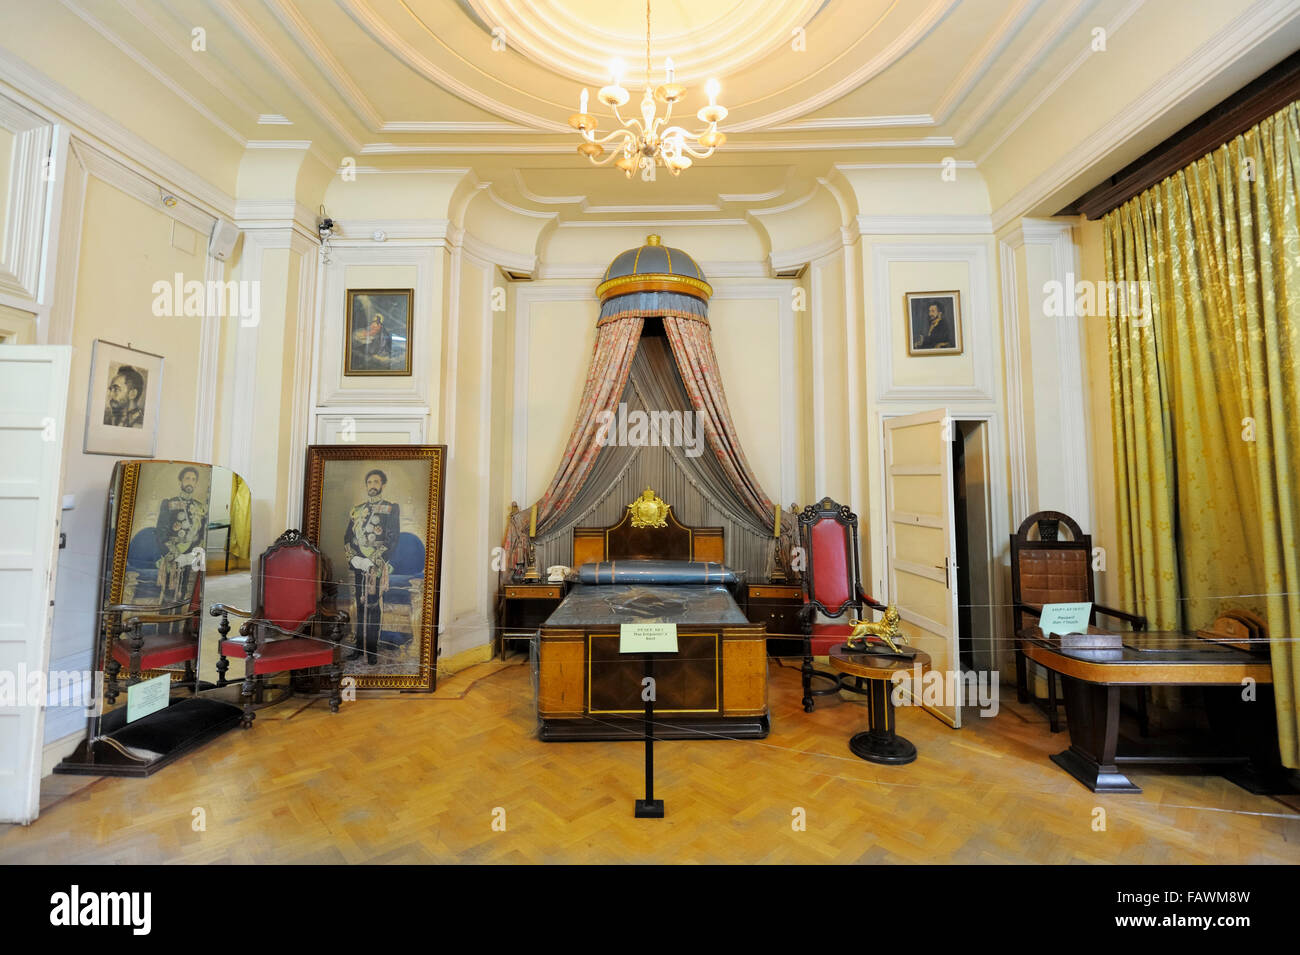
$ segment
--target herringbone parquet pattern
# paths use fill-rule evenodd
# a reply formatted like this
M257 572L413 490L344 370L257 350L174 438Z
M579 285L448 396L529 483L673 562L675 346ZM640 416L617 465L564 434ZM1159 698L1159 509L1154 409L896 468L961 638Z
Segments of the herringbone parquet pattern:
M631 802L641 794L643 747L636 743L544 744L536 741L527 666L493 661L447 679L434 697L392 695L349 703L334 717L323 704L296 699L261 711L251 732L234 731L147 780L48 778L47 807L32 827L0 827L0 863L45 862L73 863L648 862L1300 863L1300 813L1275 799L1251 795L1218 777L1138 772L1142 795L1099 796L1089 793L1047 760L1067 744L1066 734L1050 735L1040 717L1012 704L993 719L973 719L956 732L920 711L900 710L898 728L920 748L917 762L900 768L867 764L848 753L847 738L866 724L863 703L822 698L814 714L801 712L797 670L771 663L773 731L766 741L678 741L656 745L656 795L666 800L667 819L635 820ZM1105 832L1092 829L1096 806L1107 812ZM205 810L206 831L192 829L195 808ZM807 816L805 831L791 826L799 809Z

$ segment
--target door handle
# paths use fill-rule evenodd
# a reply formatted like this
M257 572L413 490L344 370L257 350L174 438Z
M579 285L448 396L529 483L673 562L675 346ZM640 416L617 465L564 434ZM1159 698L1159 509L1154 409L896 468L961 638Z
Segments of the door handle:
M933 565L935 569L943 569L945 573L945 589L950 589L949 576L949 559L945 558L943 565Z

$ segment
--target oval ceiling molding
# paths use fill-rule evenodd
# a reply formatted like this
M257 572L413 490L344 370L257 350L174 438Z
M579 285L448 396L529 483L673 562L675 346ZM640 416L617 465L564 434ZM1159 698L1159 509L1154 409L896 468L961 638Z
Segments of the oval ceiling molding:
M463 0L488 30L502 28L508 45L542 67L574 81L600 86L609 82L608 64L613 57L623 58L627 68L625 83L637 89L645 85L645 33L644 8L640 3L579 0ZM693 0L689 3L660 1L651 8L652 52L651 75L658 78L666 57L672 56L681 81L696 82L706 78L731 76L790 46L796 30L804 28L823 5L824 0L788 0L782 3L756 3L751 0Z

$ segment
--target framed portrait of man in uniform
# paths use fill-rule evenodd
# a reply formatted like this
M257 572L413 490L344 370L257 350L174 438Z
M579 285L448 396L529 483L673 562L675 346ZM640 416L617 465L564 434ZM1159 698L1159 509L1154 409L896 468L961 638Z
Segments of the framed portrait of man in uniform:
M355 678L357 688L434 690L446 446L394 445L312 445L308 449L303 522L305 536L328 558L338 608L350 616L341 653L345 676Z
M911 292L905 295L905 307L908 325L907 330L908 354L914 356L960 355L963 349L959 291Z
M347 293L347 335L344 351L344 376L411 376L411 337L413 289L350 289Z
M83 450L92 453L149 458L155 455L161 395L163 360L161 356L97 339L92 348L90 383L87 399L87 416Z

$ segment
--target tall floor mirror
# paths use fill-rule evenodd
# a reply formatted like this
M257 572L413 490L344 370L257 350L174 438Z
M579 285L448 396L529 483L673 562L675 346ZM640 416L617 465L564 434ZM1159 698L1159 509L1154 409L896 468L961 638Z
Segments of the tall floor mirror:
M103 775L146 775L238 724L240 710L216 684L216 634L204 639L204 627L215 625L204 611L211 601L247 604L250 597L249 555L251 531L249 489L240 476L226 468L186 461L126 460L116 462L108 492L100 581L96 665L103 675L99 705L88 719L87 739L54 771Z

